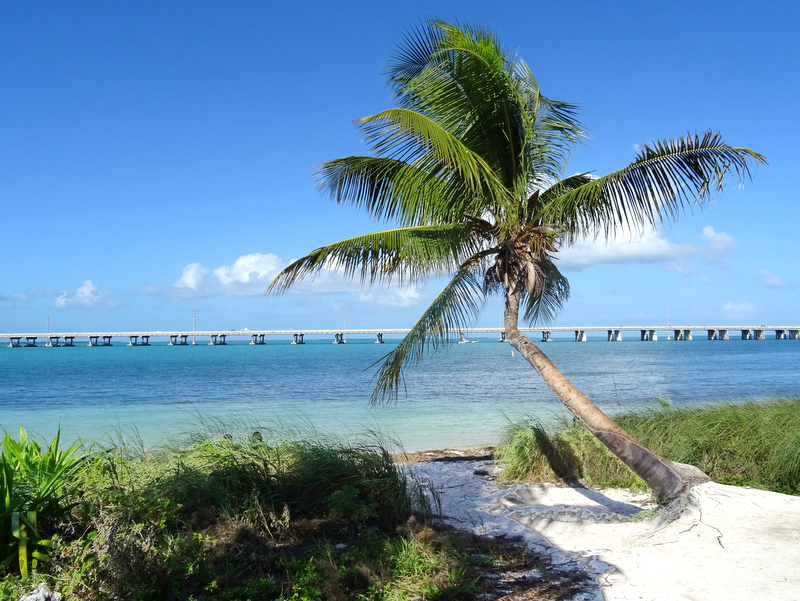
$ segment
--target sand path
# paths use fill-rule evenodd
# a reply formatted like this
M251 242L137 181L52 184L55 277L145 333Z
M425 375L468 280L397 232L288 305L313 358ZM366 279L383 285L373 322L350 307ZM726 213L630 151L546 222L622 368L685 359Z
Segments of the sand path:
M501 485L491 476L495 468L489 460L467 460L414 464L410 469L427 478L440 490L444 520L456 527L490 535L522 535L533 549L550 555L555 565L588 572L586 587L572 599L600 601L666 600L729 601L763 599L793 601L800 600L800 497L710 483L693 488L670 516L660 515L645 520L627 521L630 517L653 506L647 494L615 489L598 491L582 488L566 488L548 484L526 485Z

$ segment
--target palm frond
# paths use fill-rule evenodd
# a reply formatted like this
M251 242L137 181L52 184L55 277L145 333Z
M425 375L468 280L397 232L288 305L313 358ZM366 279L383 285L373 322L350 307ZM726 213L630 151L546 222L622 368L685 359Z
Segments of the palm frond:
M402 95L407 82L418 76L423 69L429 64L431 54L436 51L439 42L445 34L438 25L440 21L432 19L422 22L419 26L409 29L403 38L402 43L397 46L394 53L390 57L385 73L387 84L392 90L396 98Z
M541 211L548 208L551 202L560 197L598 178L589 173L582 173L558 180L555 183L547 182L547 186L540 192L533 202L529 201L527 209L527 218L530 223L543 223L542 218Z
M402 368L409 363L413 364L419 361L427 347L437 348L452 341L459 331L473 324L483 308L485 296L482 290L481 282L473 265L469 264L461 267L440 294L426 310L395 349L373 365L381 364L376 375L376 386L372 395L372 403L396 399L402 377Z
M552 200L540 212L543 222L562 224L572 240L578 236L597 236L602 234L609 239L622 227L637 233L647 226L654 227L666 221L674 221L681 211L695 205L701 208L722 189L727 176L735 176L741 183L750 176L750 165L754 163L767 163L766 158L750 149L727 146L718 133L706 132L702 137L696 134L656 143L653 147L645 147L628 167L588 182Z
M408 162L414 162L415 166L430 165L426 172L436 171L449 180L458 180L469 195L474 196L503 197L503 191L494 172L481 157L472 151L450 131L424 114L406 108L394 108L357 121L366 135L365 140L377 155Z
M394 220L404 227L457 221L465 214L480 214L481 201L472 197L460 186L460 182L447 181L436 174L399 160L379 157L353 156L326 162L319 166L313 174L320 192L326 192L338 203L351 205L363 210L375 220Z
M404 56L413 57L413 63L402 63L402 67L395 69L392 82L399 106L420 112L439 123L484 159L507 189L514 189L526 175L524 165L526 142L526 130L520 96L508 71L509 65L506 54L488 29L477 27L460 27L441 22L434 22L428 26L440 31L406 40L416 46L405 51Z
M578 104L548 99L540 93L539 85L529 67L521 58L517 57L512 64L513 78L520 92L520 103L525 109L528 130L529 178L535 178L545 174L552 179L561 179L573 147L583 141L587 135L578 115L581 108Z
M338 270L346 278L360 277L362 285L393 281L400 284L410 284L424 281L432 276L439 276L450 273L470 257L485 250L491 239L486 223L476 220L463 223L393 229L351 238L319 248L290 264L276 277L267 289L266 294L282 294L298 281L315 275L324 269Z
M549 258L538 263L539 275L542 279L540 287L532 293L525 293L523 299L525 310L523 318L531 327L538 325L549 325L553 322L569 298L570 292L569 283L567 279Z
M408 31L403 40L390 58L386 71L387 83L394 93L395 97L401 105L412 96L409 85L426 69L435 68L442 55L451 52L454 39L462 45L473 45L477 43L483 43L490 54L503 55L503 51L488 28L478 25L464 25L452 24L436 19L428 19L419 26Z

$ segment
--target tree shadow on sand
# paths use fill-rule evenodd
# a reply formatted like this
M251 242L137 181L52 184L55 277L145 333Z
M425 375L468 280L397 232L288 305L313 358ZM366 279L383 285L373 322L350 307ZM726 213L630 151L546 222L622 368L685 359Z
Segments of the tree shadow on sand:
M552 472L568 486L591 502L602 506L615 513L629 517L641 511L640 507L611 499L599 491L588 488L581 482L584 474L581 460L567 441L557 437L550 436L544 427L536 426L532 428L535 441Z

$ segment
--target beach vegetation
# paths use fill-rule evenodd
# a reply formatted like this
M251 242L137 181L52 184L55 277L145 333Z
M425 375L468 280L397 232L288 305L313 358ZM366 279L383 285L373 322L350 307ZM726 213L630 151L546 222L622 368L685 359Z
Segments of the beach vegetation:
M30 572L36 570L41 563L50 560L51 542L44 533L52 532L56 526L69 512L79 490L77 478L87 461L89 456L80 452L81 444L77 442L64 449L60 449L60 428L50 444L44 449L38 441L30 439L24 427L20 427L18 441L5 431L0 458L0 568L18 573L23 580L27 580Z
M283 293L301 280L329 269L360 279L363 285L413 285L443 276L452 278L397 346L378 363L373 402L397 397L404 366L418 362L426 351L454 342L463 331L474 324L490 296L503 299L505 336L581 423L662 498L672 498L705 475L695 467L666 461L638 442L573 386L534 343L518 329L520 317L530 325L550 324L569 297L569 283L556 265L559 249L579 239L610 239L623 232L633 234L673 221L688 207L702 208L721 191L728 178L745 182L752 166L767 160L752 150L728 145L719 133L691 134L642 146L629 165L599 177L591 172L567 175L569 153L587 137L577 104L546 98L526 62L505 50L494 33L485 27L430 20L410 32L392 57L385 74L397 106L355 121L372 155L347 157L322 163L315 172L319 189L338 203L361 209L374 219L396 223L397 227L325 245L288 265L269 286L267 293Z
M543 599L555 599L580 582L527 549L521 541L484 539L437 526L436 494L422 478L410 476L379 442L343 442L312 437L284 439L245 435L217 435L174 444L168 449L153 451L126 445L83 456L80 469L73 469L70 484L59 488L64 496L57 524L47 526L47 548L51 560L25 579L9 564L4 565L0 582L0 598L16 599L42 581L69 601L148 600L307 600L400 601L414 599L477 599L498 581L497 573L510 570L535 571L540 576L523 584L541 589ZM67 496L67 489L76 491L76 498Z
M644 445L668 460L696 465L718 483L758 488L800 496L800 398L776 398L762 402L714 403L703 406L677 406L666 401L646 410L616 415L615 421ZM510 425L497 451L497 456L504 468L504 478L516 481L573 481L592 486L644 488L645 483L628 469L612 454L579 422L564 423L560 428L548 429L532 418L529 422Z

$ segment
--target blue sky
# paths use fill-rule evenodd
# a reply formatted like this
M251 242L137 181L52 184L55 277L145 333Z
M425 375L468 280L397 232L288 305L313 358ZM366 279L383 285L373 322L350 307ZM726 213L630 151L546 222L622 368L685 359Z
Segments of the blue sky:
M190 329L193 306L198 308L198 329L338 327L346 309L350 327L409 327L438 290L439 281L414 290L364 290L329 275L281 298L262 297L279 267L323 244L384 227L351 209L337 206L316 192L310 173L320 161L366 152L351 121L393 105L381 75L388 57L407 29L428 17L487 24L532 67L545 96L582 103L591 139L575 153L568 172L606 173L632 161L638 145L692 131L716 130L732 145L750 147L768 157L771 166L758 168L742 190L731 184L717 202L639 240L623 239L611 245L585 243L564 252L562 266L572 285L572 296L557 325L661 324L669 305L671 322L689 324L797 324L800 287L800 213L794 179L800 154L798 4L788 2L714 2L525 2L286 3L246 2L97 2L1 3L0 8L0 204L4 229L0 260L0 332L44 331L48 314L52 331ZM499 303L489 303L480 324L498 325Z

